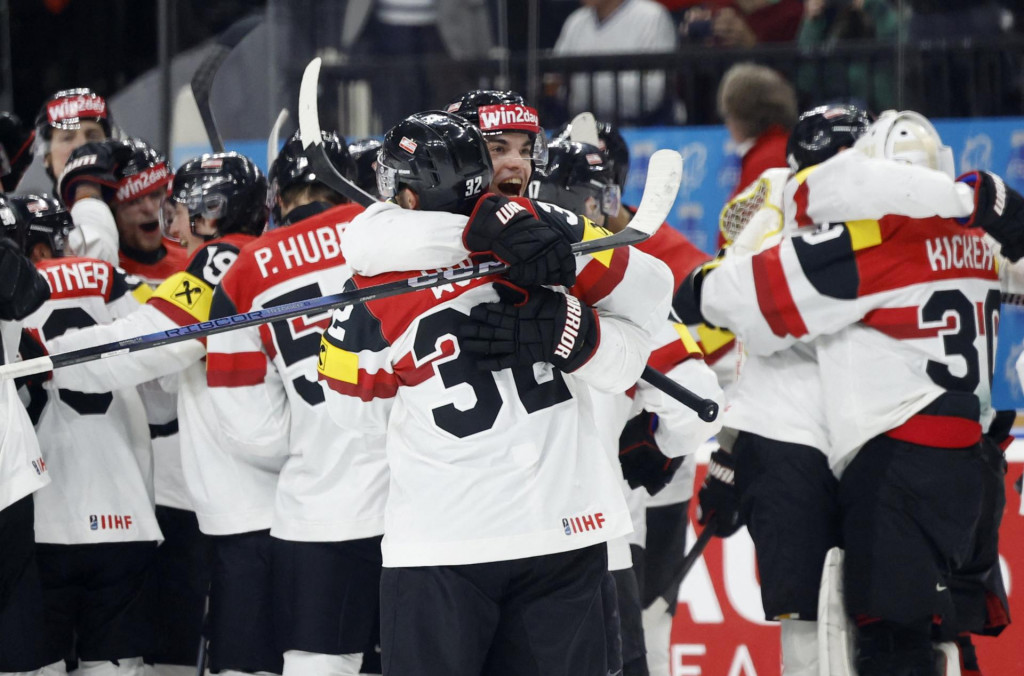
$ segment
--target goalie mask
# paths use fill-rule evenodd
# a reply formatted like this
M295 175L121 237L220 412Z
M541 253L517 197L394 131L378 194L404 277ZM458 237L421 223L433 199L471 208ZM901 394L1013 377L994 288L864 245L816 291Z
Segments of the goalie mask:
M266 178L256 165L248 158L235 152L202 155L187 162L179 168L174 177L170 192L162 205L160 213L161 228L166 236L170 236L170 227L174 217L175 204L184 205L188 212L190 228L194 234L207 240L233 233L260 235L265 227L269 211L267 200L268 190ZM213 223L214 233L201 233L196 231L196 220L199 216Z
M30 256L33 249L39 243L47 244L53 257L62 256L70 233L74 226L71 215L58 200L48 195L26 194L15 194L0 195L0 224L4 235L15 241L26 256Z
M940 136L927 118L913 111L886 110L879 117L857 141L854 147L869 157L882 158L937 170L955 179L954 161L951 148L943 144Z
M549 163L543 170L537 172L531 182L529 193L531 198L555 204L575 213L596 217L598 212L607 216L617 214L621 205L621 195L620 190L601 150L592 145L564 140L552 144L549 148ZM594 209L587 209L587 199L593 199Z
M379 194L386 199L394 198L403 188L410 188L418 197L420 209L466 214L470 214L481 196L487 191L493 172L489 152L479 129L461 117L442 111L430 111L410 116L387 132L377 158L377 177Z
M853 147L856 140L862 136L871 124L871 119L866 112L853 105L835 105L818 107L801 114L789 137L786 150L787 163L792 171L797 172L820 163L837 154L841 149Z

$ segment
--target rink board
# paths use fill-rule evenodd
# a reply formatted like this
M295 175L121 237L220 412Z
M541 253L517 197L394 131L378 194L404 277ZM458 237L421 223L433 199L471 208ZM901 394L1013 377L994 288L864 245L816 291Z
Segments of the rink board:
M669 658L670 676L777 676L780 672L779 631L777 623L764 622L753 545L745 528L726 540L713 539L683 584L673 627ZM1021 499L1012 486L1024 469L1024 439L1018 439L1009 450L1010 467L1007 477L1007 506L1000 534L1000 550L1012 617L1017 620L997 638L979 637L974 638L983 672L989 674L1024 674L1024 519L1020 513ZM696 485L700 485L706 470L706 452L698 468ZM688 543L694 542L695 504L691 504L691 530Z

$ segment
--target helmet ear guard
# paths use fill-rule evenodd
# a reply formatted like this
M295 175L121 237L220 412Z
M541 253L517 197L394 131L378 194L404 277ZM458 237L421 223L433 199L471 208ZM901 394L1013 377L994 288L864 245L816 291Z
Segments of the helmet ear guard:
M926 167L942 172L955 179L955 165L951 148L943 144L941 138L930 121L922 115L913 111L901 111L889 110L883 112L879 117L858 140L854 147L859 151L870 157L884 158L903 163Z

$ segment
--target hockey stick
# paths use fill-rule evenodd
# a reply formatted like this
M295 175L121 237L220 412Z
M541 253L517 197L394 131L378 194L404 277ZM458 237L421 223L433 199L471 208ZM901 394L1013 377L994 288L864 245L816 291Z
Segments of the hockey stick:
M700 559L704 551L713 537L717 529L717 522L715 516L712 516L679 566L676 573L671 579L678 580L681 584L698 559Z
M600 140L595 118L593 114L589 112L583 112L574 117L569 126L569 138L571 142L584 143L600 148Z
M283 108L278 115L272 128L268 138L267 151L267 168L268 172L279 154L280 148L280 133L289 116L288 108Z
M704 398L692 391L681 386L673 380L650 366L646 366L640 378L676 399L698 414L700 419L706 422L712 422L717 418L719 407L718 403L708 398Z
M223 62L238 43L262 21L262 15L253 15L238 21L217 37L210 53L203 61L192 76L191 88L206 132L214 152L224 152L225 148L214 118L210 102L210 95L216 74Z
M318 180L333 190L355 203L365 207L372 205L378 201L340 173L334 166L327 155L324 145L319 121L317 92L321 61L320 57L314 57L307 66L303 74L300 86L298 115L301 140L311 166L316 173Z
M506 272L510 266L496 261L489 261L477 265L448 269L365 288L219 318L110 343L0 366L0 378L13 378L41 373L57 368L120 355L231 330L303 315L322 313L329 310L433 287ZM589 254L608 249L639 243L652 235L663 222L675 200L682 173L682 161L679 153L671 150L660 150L651 156L646 187L640 206L628 227L616 234L573 244L573 254Z

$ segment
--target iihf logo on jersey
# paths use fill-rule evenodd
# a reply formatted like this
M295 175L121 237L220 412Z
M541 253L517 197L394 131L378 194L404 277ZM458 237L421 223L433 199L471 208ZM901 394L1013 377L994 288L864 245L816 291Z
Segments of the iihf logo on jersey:
M599 512L581 516L573 516L562 519L562 526L566 535L570 535L603 528L605 521L604 513Z
M88 516L90 530L126 530L131 528L133 524L132 516L130 514L122 515L114 515L104 514L98 515L92 514Z
M44 458L40 457L35 460L31 460L31 465L37 474L37 475L41 475L42 473L47 471L47 467Z

